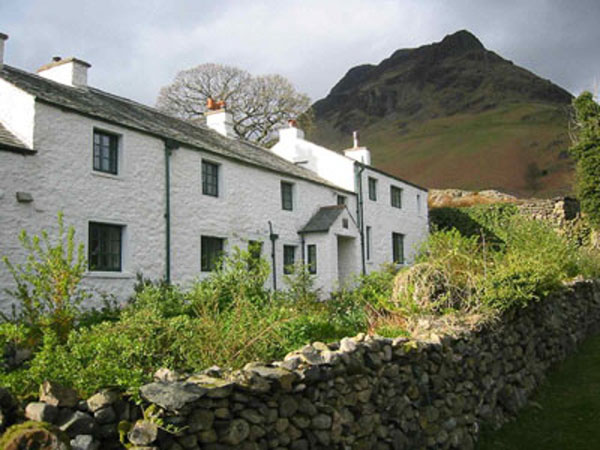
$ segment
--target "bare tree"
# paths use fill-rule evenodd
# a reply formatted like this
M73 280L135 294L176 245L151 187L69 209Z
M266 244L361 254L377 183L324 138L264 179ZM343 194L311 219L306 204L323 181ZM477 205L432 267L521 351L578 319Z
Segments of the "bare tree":
M279 75L254 76L240 68L216 64L204 64L179 72L172 84L162 88L157 99L157 108L176 117L188 120L198 120L204 115L208 98L226 102L228 111L232 113L235 133L242 138L262 144L268 144L276 128L291 119L295 119L302 115L305 120L311 117L309 112L310 100L307 95L297 92L292 84L285 78Z

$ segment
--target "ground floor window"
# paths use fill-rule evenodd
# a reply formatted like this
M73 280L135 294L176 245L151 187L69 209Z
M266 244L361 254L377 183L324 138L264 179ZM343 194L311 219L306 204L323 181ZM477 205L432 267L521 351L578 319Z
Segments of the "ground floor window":
M201 271L206 272L212 271L219 267L220 261L223 254L224 244L224 239L210 236L201 236Z
M296 246L290 245L284 245L283 249L284 251L283 255L284 265L284 274L291 274L293 271L293 267L295 263Z
M317 272L317 246L313 244L307 246L307 252L309 273L314 274L318 273Z
M118 272L122 270L122 236L123 226L104 223L90 222L89 227L88 256L88 265L90 271L109 271Z
M397 264L404 264L404 245L403 243L404 239L404 235L399 233L392 233L392 242L393 258L393 262Z

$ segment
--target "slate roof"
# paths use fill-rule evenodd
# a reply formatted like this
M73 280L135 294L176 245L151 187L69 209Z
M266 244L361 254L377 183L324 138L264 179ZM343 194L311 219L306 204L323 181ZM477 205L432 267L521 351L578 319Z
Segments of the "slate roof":
M296 165L259 146L243 140L228 138L206 127L196 125L164 114L155 109L115 95L90 87L71 87L4 64L0 72L0 77L33 96L39 101L76 111L85 115L153 135L160 138L173 139L181 144L272 171L307 180L334 188L341 191L345 190L316 175L312 171Z
M31 150L15 136L9 131L0 123L0 146L12 150L22 150L26 152Z
M345 209L345 205L336 205L332 206L321 207L308 222L298 233L325 232L329 230L330 228Z

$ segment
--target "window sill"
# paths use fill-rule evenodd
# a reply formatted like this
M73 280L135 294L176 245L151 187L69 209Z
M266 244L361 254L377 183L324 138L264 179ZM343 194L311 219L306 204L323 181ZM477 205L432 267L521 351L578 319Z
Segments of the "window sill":
M91 173L94 177L95 176L102 178L106 178L111 179L118 181L125 181L125 180L122 175L117 174L117 175L112 174L103 172L97 171L92 170Z
M92 271L90 272L86 272L85 277L86 278L110 279L131 279L136 278L134 274L127 272L121 272L99 271Z

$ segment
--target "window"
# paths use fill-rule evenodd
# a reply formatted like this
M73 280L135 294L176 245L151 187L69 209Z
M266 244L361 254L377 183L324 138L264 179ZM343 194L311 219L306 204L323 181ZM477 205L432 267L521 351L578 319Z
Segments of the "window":
M366 259L369 260L371 259L371 226L366 226Z
M285 210L289 210L289 211L293 210L293 184L288 182L283 182L282 180L281 185L281 191L282 209Z
M394 186L391 186L390 191L391 200L391 204L393 207L400 208L402 207L402 189Z
M346 205L347 198L346 197L346 196L341 195L337 195L337 205Z
M103 271L120 272L122 269L122 226L95 222L89 222L88 260L89 271Z
M377 181L375 178L369 177L368 180L368 191L369 199L373 201L377 201Z
M344 229L348 229L349 227L349 222L347 218L343 218L342 221L342 226Z
M392 242L393 258L393 262L397 264L404 264L404 247L403 245L404 235L397 233L392 233Z
M202 160L202 194L211 196L218 197L219 193L219 165L214 163Z
M417 209L417 213L420 214L421 214L421 196L422 195L418 194L416 196Z
M316 245L312 244L307 246L307 250L308 262L309 273L314 274L318 273L317 272L317 249Z
M295 264L295 260L296 246L288 245L284 245L283 249L284 251L283 257L284 261L284 274L291 274L293 271L293 265Z
M212 271L218 268L223 251L224 245L224 239L215 237L205 236L201 236L201 271L206 272Z
M94 130L93 141L93 170L108 173L116 175L118 172L118 142L119 138L117 135L108 133L102 131Z

